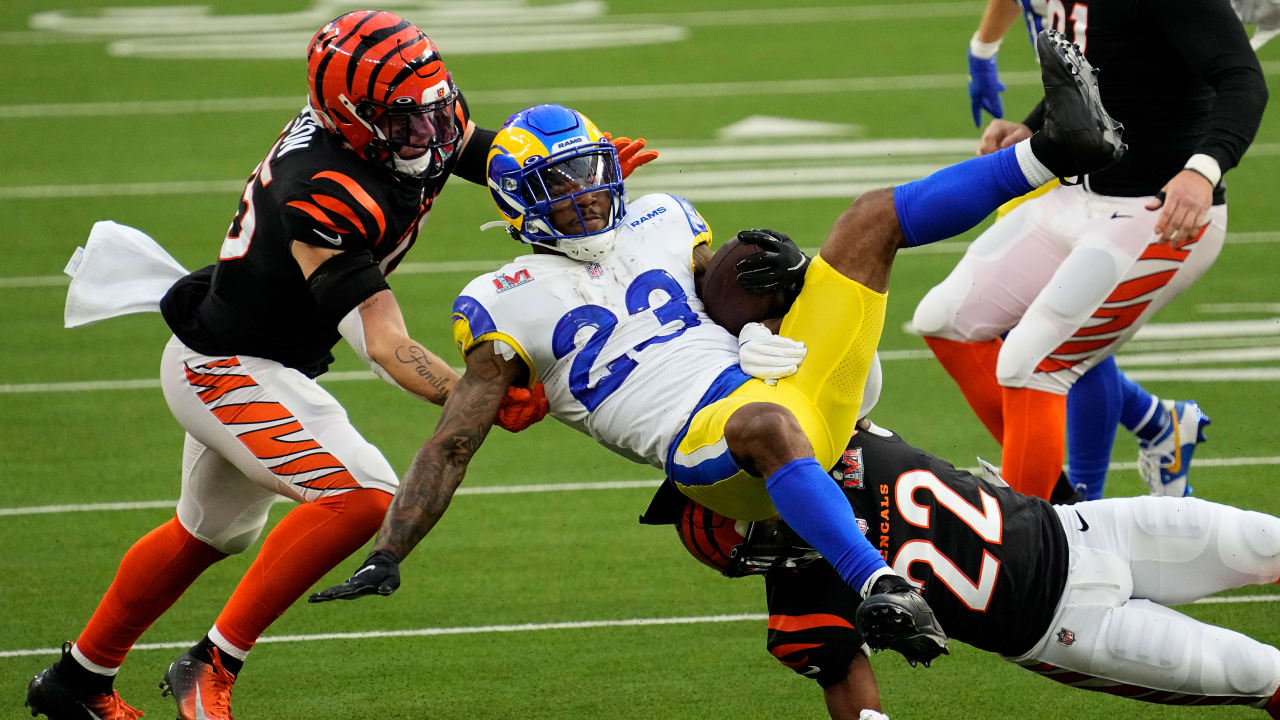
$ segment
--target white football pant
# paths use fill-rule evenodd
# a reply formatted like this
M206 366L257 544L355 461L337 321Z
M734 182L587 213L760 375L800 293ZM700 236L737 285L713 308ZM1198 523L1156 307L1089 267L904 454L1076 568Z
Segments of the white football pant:
M1280 651L1236 632L1204 623L1165 606L1190 602L1208 594L1245 585L1275 582L1280 575L1280 518L1195 499L1147 496L1093 501L1055 507L1066 533L1071 554L1067 583L1052 624L1037 646L1014 662L1066 684L1165 704L1265 704L1280 688Z
M375 488L394 494L399 480L384 456L352 426L344 409L331 394L300 372L270 360L248 356L218 357L200 355L172 337L165 349L161 364L162 387L170 410L186 431L182 476L182 489L177 509L178 520L193 536L227 554L240 552L253 543L265 525L269 508L278 495L301 503L357 488Z
M1175 251L1154 244L1153 228L1161 212L1145 210L1148 197L1111 197L1088 192L1080 186L1060 186L1039 197L1024 201L975 240L948 277L928 292L916 308L912 325L923 335L968 342L989 341L1008 331L998 357L997 378L1001 386L1066 394L1075 380L1126 342L1147 320L1200 277L1217 257L1226 235L1226 205L1213 206L1208 214L1209 223L1198 238Z

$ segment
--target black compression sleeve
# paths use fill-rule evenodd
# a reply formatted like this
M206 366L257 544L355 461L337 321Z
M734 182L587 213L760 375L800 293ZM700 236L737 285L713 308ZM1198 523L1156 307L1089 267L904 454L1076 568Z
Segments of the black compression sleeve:
M487 185L487 157L494 138L496 137L496 132L476 126L466 146L460 156L452 174L475 184Z
M332 256L317 268L306 281L320 308L321 314L335 325L355 307L374 294L389 287L378 266L369 251L348 251Z
M1196 2L1160 2L1154 5L1148 4L1148 14L1178 49L1186 61L1216 92L1208 128L1195 150L1213 157L1224 172L1236 166L1256 134L1269 95L1256 54L1251 47L1243 26L1227 0L1200 0Z

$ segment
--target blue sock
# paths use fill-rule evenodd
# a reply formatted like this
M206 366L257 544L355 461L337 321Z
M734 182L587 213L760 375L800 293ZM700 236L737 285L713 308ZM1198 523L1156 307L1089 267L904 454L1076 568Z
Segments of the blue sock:
M1015 146L987 155L973 158L940 170L927 177L894 188L895 209L908 246L918 246L958 235L976 226L1001 205L1032 190L1037 187L1029 181L1018 163Z
M1140 439L1150 441L1162 434L1171 421L1170 414L1157 397L1153 396L1140 386L1122 374L1123 409L1119 422Z
M782 519L831 564L850 587L858 592L874 572L888 565L860 531L851 506L841 490L814 458L801 458L787 463L766 480L766 488Z
M1101 499L1109 467L1118 422L1121 415L1123 402L1122 383L1123 378L1113 358L1109 357L1080 377L1067 395L1068 460L1070 481L1087 500Z

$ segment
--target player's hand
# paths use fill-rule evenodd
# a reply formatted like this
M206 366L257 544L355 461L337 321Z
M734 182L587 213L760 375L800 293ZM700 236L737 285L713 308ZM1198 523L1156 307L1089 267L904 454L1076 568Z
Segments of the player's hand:
M646 143L645 138L639 138L632 140L626 137L612 138L611 133L603 133L604 137L611 142L617 152L622 178L626 179L637 168L658 158L659 152L652 150L644 150Z
M775 384L778 379L787 377L796 373L807 352L807 348L803 343L784 336L776 335L761 323L746 323L739 334L739 364L743 371L770 384Z
M968 56L970 81L969 90L973 120L976 127L981 127L981 114L984 109L997 119L1002 118L1004 113L1000 93L1006 89L1005 85L999 80L995 55L989 58L979 58L970 51Z
M509 386L499 408L495 424L511 432L518 432L542 420L549 411L549 403L545 395L543 383L536 383L532 389Z
M372 594L387 596L400 587L399 563L394 554L385 550L378 550L370 554L359 569L344 583L310 595L307 602L316 603L337 600L349 600Z
M873 650L892 649L902 654L912 666L922 662L926 667L941 654L949 654L946 635L936 620L932 610L914 585L901 576L887 570L875 578L855 614L855 626L862 632L865 641Z
M738 241L759 246L763 251L739 260L735 265L738 283L750 293L769 294L784 289L792 299L797 295L804 279L810 260L786 234L769 229L741 230L737 235Z
M1203 175L1191 170L1182 170L1162 188L1161 192L1146 205L1146 209L1153 211L1163 209L1152 231L1159 236L1158 243L1174 247L1193 238L1208 221L1207 214L1212 204L1213 187Z
M1015 144L1032 136L1032 130L1025 124L1012 122L1001 119L994 119L988 126L983 134L977 151L977 155L986 155Z

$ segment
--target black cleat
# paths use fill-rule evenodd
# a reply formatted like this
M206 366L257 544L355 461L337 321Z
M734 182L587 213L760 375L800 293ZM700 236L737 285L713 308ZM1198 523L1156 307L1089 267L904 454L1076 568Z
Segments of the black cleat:
M177 720L232 720L230 698L235 676L224 668L219 650L215 647L211 650L212 662L205 662L188 653L184 654L171 663L160 685L162 696L173 696L177 704Z
M1068 41L1062 33L1046 29L1039 33L1036 42L1045 94L1045 121L1033 146L1037 158L1059 177L1071 177L1102 170L1118 161L1128 148L1121 138L1123 126L1108 114L1101 101L1097 78L1098 71L1090 65L1077 45Z
M26 704L33 717L43 714L54 720L136 720L144 714L125 703L115 691L95 694L82 692L65 681L59 674L56 664L37 674L28 685ZM64 660L70 653L71 642L63 645Z
M856 611L855 622L865 641L874 650L891 649L902 654L913 668L918 662L927 668L939 654L949 654L946 636L924 598L907 580L894 573L877 578L869 594Z

